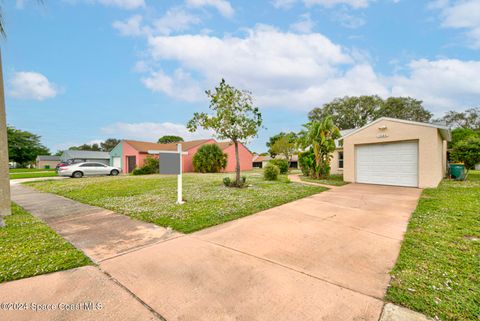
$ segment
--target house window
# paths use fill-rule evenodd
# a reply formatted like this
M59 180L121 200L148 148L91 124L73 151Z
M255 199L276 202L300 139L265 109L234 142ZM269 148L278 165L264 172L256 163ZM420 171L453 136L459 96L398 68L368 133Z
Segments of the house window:
M342 169L343 169L344 159L344 157L343 152L339 152L339 168Z

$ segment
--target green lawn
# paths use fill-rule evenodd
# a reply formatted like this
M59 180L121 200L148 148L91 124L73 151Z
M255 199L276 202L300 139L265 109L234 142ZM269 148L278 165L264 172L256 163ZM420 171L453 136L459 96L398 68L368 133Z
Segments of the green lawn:
M54 171L53 172L55 171L55 168L51 169L31 168L12 168L14 169L9 169L9 172L12 173L17 173L34 172Z
M12 215L5 217L6 227L0 229L0 282L8 281L32 276L92 264L90 260L81 252L74 247L59 236L50 228L40 220L34 217L16 204L12 204Z
M32 172L18 172L10 173L10 178L11 180L16 179L29 178L48 177L54 177L58 174L54 171L44 171L42 172L38 171L34 171Z
M301 175L299 176L302 181L318 183L323 184L337 186L341 186L349 183L343 181L343 175L332 175L327 179L315 179L307 176Z
M417 207L410 220L398 260L392 272L391 286L385 299L423 313L431 317L437 317L442 320L480 320L480 171L471 171L466 182L444 180L437 189L425 189Z
M86 203L102 207L142 220L164 226L169 226L178 231L188 233L248 215L326 190L322 187L313 186L291 183L283 175L280 181L264 181L261 173L252 171L241 174L247 176L247 182L251 187L241 189L223 187L222 178L228 176L233 177L233 175L221 174L185 174L183 180L185 205L175 205L177 177L156 175L138 176L98 177L29 183L29 185L43 191L54 193Z

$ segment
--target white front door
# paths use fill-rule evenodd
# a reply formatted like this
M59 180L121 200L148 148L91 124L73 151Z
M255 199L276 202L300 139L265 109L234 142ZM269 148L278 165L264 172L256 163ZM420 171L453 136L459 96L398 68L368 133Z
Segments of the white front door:
M407 142L402 142L375 144L361 145L356 146L356 158L355 162L356 178L356 182L361 183L418 187L418 141L409 141Z

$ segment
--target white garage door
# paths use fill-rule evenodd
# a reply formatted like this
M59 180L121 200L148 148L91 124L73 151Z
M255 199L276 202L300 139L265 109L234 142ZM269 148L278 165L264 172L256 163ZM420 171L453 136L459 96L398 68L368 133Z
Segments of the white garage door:
M356 147L356 182L361 183L406 186L410 186L414 187L418 186L418 142L400 142L398 143L372 144L366 145L360 145Z
M111 164L115 167L116 167L120 168L121 166L121 158L119 157L115 157L111 158L113 159L113 164Z

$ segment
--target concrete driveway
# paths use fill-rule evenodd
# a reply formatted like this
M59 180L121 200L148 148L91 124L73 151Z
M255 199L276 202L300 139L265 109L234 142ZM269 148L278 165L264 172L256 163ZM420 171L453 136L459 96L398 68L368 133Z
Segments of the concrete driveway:
M389 273L398 255L403 234L411 213L416 206L421 190L410 188L351 184L189 235L182 236L101 261L100 268L134 294L151 309L168 320L378 320L383 304L382 299L389 281Z

